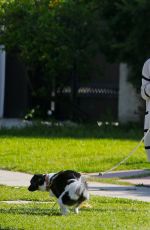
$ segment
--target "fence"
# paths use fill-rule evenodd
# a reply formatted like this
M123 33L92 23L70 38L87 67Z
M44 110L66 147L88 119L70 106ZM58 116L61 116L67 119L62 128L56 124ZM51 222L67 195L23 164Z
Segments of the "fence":
M57 89L56 94L56 108L55 115L56 119L66 120L67 119L75 120L88 121L110 120L117 120L118 114L118 86L114 87L114 85L82 85L80 86L79 86L75 95L77 95L73 103L72 98L72 90L70 86L66 86L61 90Z

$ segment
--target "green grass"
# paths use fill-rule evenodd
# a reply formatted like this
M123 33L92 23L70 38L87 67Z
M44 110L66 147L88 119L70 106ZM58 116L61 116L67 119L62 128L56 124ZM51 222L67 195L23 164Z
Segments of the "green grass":
M29 192L26 187L16 187L6 186L0 185L0 201L14 201L18 200L27 201L35 201L50 202L55 200L53 198L49 196L49 193L45 192L45 193L37 191L35 192Z
M110 126L106 127L86 126L80 126L75 128L57 127L37 127L27 128L20 130L15 129L9 130L0 130L0 168L18 171L22 171L32 173L43 173L62 170L63 169L72 169L83 172L99 172L107 170L123 159L137 145L143 134L142 129L134 126L122 127L114 127ZM149 164L146 159L145 151L143 145L142 145L134 155L124 164L119 167L118 170L125 169L143 169L149 168Z
M35 192L31 193L24 187L20 188L14 187L0 186L0 223L0 229L18 230L20 229L29 230L33 229L37 230L62 229L85 229L89 230L93 229L112 230L110 229L119 230L130 230L134 229L139 230L149 230L150 222L149 216L150 214L150 203L129 200L125 199L121 199L91 196L90 200L88 202L89 207L81 207L80 215L75 215L71 209L71 211L68 216L64 217L60 215L59 208L57 204L53 207L55 199L50 197L48 193L44 192ZM25 204L9 204L1 202L2 201L12 201L23 200L33 201L33 203ZM43 202L38 204L38 201ZM43 203L45 202L50 202L48 203Z
M80 126L76 128L52 127L48 128L42 127L35 127L19 130L15 129L9 130L0 130L0 168L33 173L43 173L66 169L73 169L84 172L95 172L103 171L108 169L121 160L137 145L143 134L142 129L133 126L123 127L108 127ZM150 222L149 216L150 214L150 204L142 202L121 199L98 197L91 196L89 203L92 208L82 208L78 216L72 212L66 217L61 217L57 204L52 211L54 199L50 198L48 193L36 192L32 193L28 192L27 188L0 186L0 201L9 201L25 200L34 202L27 204L8 204L0 202L0 229L17 230L22 229L29 230L70 229L78 229L123 230L128 229L149 230ZM117 169L136 169L149 168L149 163L147 163L144 148L142 145L136 153L129 160ZM39 201L44 203L37 203Z

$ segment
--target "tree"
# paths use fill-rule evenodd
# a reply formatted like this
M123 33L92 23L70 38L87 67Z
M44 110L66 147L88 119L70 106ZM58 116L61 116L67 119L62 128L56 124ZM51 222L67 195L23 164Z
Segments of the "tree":
M79 0L41 0L8 0L1 3L0 12L0 24L2 25L0 42L3 43L8 51L17 53L23 60L25 62L30 74L31 81L34 82L35 90L33 90L33 94L36 98L37 95L46 101L49 102L52 83L55 80L56 85L63 83L67 79L75 78L78 76L87 77L89 63L91 59L98 50L99 44L99 15L97 11L93 12L94 6L91 1ZM40 72L40 79L37 79L37 71Z
M99 10L101 21L101 50L105 53L106 57L110 60L121 62L126 62L129 66L131 71L130 72L129 80L133 83L136 88L139 89L141 82L141 72L144 61L150 56L150 50L149 52L150 42L150 27L149 23L150 13L150 1L146 0L103 0L99 2L95 0L99 5L100 12Z

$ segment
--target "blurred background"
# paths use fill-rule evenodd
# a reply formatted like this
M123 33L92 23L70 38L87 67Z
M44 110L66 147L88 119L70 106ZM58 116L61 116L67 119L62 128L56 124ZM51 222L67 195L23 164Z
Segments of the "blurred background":
M30 120L38 119L49 120L83 122L95 122L100 121L117 122L125 124L131 122L143 123L144 111L144 104L140 97L141 72L144 61L149 57L149 45L150 41L149 37L150 29L149 23L150 5L150 1L126 0L66 0L32 0L28 1L24 0L2 0L0 3L0 107L0 119L15 118Z

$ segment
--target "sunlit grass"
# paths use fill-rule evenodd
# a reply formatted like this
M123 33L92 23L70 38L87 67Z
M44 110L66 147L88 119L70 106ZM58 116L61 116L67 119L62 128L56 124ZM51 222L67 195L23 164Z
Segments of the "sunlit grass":
M37 203L21 205L8 204L0 203L0 229L22 229L26 230L37 229L37 230L46 229L108 229L120 230L127 229L143 229L148 230L150 225L150 221L149 217L150 213L150 204L148 203L134 201L122 199L97 197L91 197L89 203L91 208L81 208L79 215L75 215L72 210L69 215L64 217L65 216L60 216L59 207L56 205L53 210L51 204L45 204Z
M33 173L43 173L62 170L63 169L74 169L83 172L100 172L108 169L121 160L137 145L143 134L141 128L133 127L99 127L82 126L77 128L51 127L52 128L36 127L19 130L0 130L0 168ZM72 212L66 217L60 216L58 204L52 210L54 199L50 198L48 193L36 192L32 193L27 190L27 188L0 186L0 201L32 201L28 204L8 204L0 202L0 229L23 230L62 229L68 230L73 229L93 229L110 230L141 229L148 230L150 225L150 204L131 200L101 197L92 197L89 201L90 208L81 208L80 214L76 215ZM149 168L149 163L147 163L143 144L138 150L126 163L119 167L119 169L136 169Z
M109 127L103 128L92 127L88 126L84 127L81 127L74 128L57 128L55 127L51 128L37 127L20 130L0 130L0 168L33 173L43 173L57 171L64 169L72 169L83 172L99 172L104 171L110 168L127 156L130 152L138 143L142 135L141 129L135 128L116 128ZM119 169L138 169L149 168L149 164L146 159L145 151L143 145L142 145L134 155L124 164L119 167Z
M0 185L0 201L14 201L18 200L33 201L43 201L50 202L55 200L53 199L51 198L53 197L50 197L48 192L43 193L38 191L34 192L33 193L28 191L27 187L16 187L6 186Z

